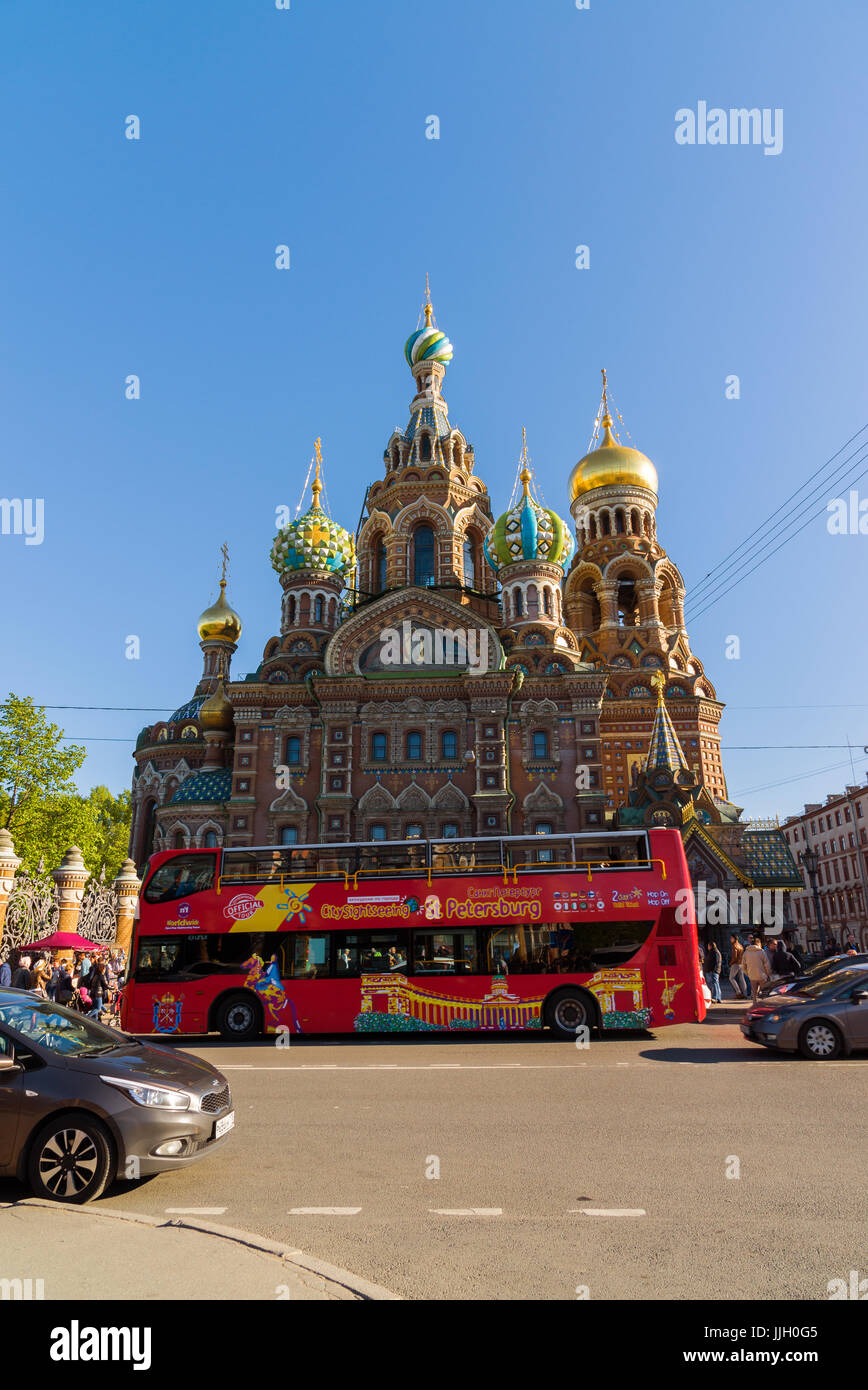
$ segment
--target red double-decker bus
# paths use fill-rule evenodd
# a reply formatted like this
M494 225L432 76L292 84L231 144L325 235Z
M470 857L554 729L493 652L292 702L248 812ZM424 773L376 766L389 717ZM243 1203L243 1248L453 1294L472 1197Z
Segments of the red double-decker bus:
M558 1037L574 1039L582 1026L606 1030L648 1028L704 1018L705 1008L698 966L696 924L681 836L675 829L437 841L420 840L161 852L150 859L140 895L130 972L123 994L122 1026L132 1033L191 1034L215 1032L235 1041L287 1030L290 1034L551 1029Z

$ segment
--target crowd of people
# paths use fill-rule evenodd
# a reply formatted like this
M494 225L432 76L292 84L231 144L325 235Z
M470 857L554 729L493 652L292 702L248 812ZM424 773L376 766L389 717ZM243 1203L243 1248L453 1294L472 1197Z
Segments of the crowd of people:
M737 934L733 934L730 939L728 977L736 999L757 999L760 989L774 980L786 978L802 973L805 963L797 946L791 941L784 938L773 938L766 942L760 934L750 934L746 945ZM712 938L707 945L698 949L700 970L707 982L712 1004L722 1004L721 977L723 971L723 957L718 945ZM855 940L849 935L840 947L832 945L826 951L827 956L839 954L856 954L858 950Z
M74 951L71 960L67 951L22 951L14 948L6 961L0 962L0 988L9 986L34 992L55 1003L73 1008L98 1020L106 1016L113 1018L119 1010L120 990L126 969L125 954L122 948L112 948L106 951Z

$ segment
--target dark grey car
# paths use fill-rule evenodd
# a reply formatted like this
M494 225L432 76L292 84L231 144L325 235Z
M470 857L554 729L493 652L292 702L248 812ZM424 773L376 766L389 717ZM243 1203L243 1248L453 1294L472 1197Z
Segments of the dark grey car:
M234 1125L229 1084L218 1070L190 1054L143 1043L32 993L3 987L0 991L0 1175L27 1181L37 1196L80 1204L96 1198L116 1178L132 1179L192 1164L221 1146Z
M789 1051L799 1051L804 1057L815 1060L830 1060L852 1050L868 1049L868 965L850 967L801 984L788 993L773 993L754 1002L741 1019L741 1028L746 1037L763 1045Z

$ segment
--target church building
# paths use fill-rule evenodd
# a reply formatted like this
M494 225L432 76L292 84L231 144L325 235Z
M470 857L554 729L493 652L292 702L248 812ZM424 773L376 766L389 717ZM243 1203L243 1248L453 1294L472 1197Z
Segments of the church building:
M141 730L135 752L131 854L140 866L154 849L562 833L601 829L613 823L703 825L703 853L713 855L714 826L739 824L740 811L728 802L718 736L722 705L689 641L684 620L685 583L657 536L658 477L651 460L617 438L605 380L591 448L568 475L568 498L573 526L540 501L525 444L509 506L497 515L467 436L450 421L443 383L454 349L435 322L429 295L418 327L404 346L413 389L407 426L388 437L378 476L369 483L355 537L323 509L320 440L309 509L278 531L269 556L279 584L276 633L266 638L257 670L241 675L230 668L243 625L226 598L225 562L218 600L198 618L203 673L193 694L169 718ZM662 706L695 798L642 797Z

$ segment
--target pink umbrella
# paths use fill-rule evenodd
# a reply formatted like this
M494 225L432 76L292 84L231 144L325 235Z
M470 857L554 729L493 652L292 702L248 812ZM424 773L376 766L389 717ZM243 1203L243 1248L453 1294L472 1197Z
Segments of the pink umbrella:
M19 948L23 951L31 951L37 949L65 949L78 951L102 949L98 944L84 939L76 933L57 931L47 937L32 943L26 947Z

